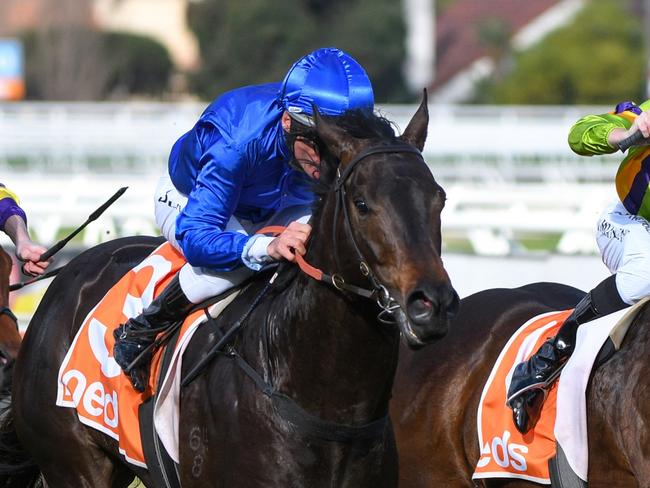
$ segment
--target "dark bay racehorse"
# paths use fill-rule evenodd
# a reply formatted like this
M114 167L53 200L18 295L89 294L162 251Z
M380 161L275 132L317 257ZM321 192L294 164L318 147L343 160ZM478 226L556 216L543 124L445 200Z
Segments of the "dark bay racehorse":
M0 401L9 394L11 387L11 378L14 362L18 354L21 342L21 338L17 324L17 319L9 307L9 282L13 263L11 258L0 246Z
M389 123L383 118L355 113L331 120L317 116L317 131L322 141L322 197L312 217L313 232L306 261L327 273L337 273L336 286L304 275L292 264L283 265L273 286L247 318L246 325L233 342L229 355L219 355L181 392L180 471L182 486L251 487L394 487L397 483L397 458L388 410L401 334L411 346L419 347L445 335L459 303L440 258L440 215L446 197L419 154L425 140L428 116L425 100L401 137L396 139ZM34 460L33 468L5 475L5 486L27 486L39 470L50 488L75 487L126 487L135 473L150 487L149 473L123 464L114 440L80 423L73 409L55 407L57 371L67 349L87 313L117 280L151 251L158 240L131 237L95 247L71 262L51 284L29 327L16 366L12 425L5 426L5 440L15 433L27 456L1 454L5 465ZM268 274L247 287L217 320L230 325L241 318L268 283ZM216 341L213 328L203 325L184 356L184 375ZM274 393L264 392L244 371L236 358L242 357ZM377 319L383 308L389 310L381 316L394 321L387 325ZM373 292L372 300L363 296L364 290Z
M573 308L584 293L574 288L552 283L538 283L515 289L495 289L483 291L463 299L459 311L447 337L440 344L433 344L417 352L401 351L391 410L400 458L400 488L448 487L455 488L476 486L470 479L479 457L476 414L483 386L501 349L517 328L534 315L550 311ZM650 309L646 306L637 317L626 337L620 351L596 370L592 377L587 397L589 444L589 488L650 486ZM532 487L541 485L526 481L488 480L476 485L492 487Z
M539 283L515 289L490 289L464 298L449 333L441 343L430 345L417 352L401 351L391 406L392 419L398 446L400 469L400 488L421 488L438 487L455 488L476 486L471 478L479 457L476 415L483 387L500 352L510 337L522 324L535 315L553 310L562 310L574 307L584 293L572 287L551 283ZM530 481L489 481L485 486L527 487L540 486Z

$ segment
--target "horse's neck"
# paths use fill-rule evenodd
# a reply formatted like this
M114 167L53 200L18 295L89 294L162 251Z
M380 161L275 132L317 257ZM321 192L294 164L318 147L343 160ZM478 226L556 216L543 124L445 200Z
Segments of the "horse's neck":
M375 304L364 298L343 295L339 290L301 274L293 282L274 303L267 322L269 329L269 353L270 374L279 389L289 394L306 408L334 421L367 421L386 413L396 365L399 334L395 329L387 329L377 322ZM347 278L352 274L352 270L336 270L331 249L331 232L313 236L314 244L306 258L327 273L340 272ZM363 281L357 281L360 286L367 286Z
M12 264L12 259L2 247L0 247L0 306L8 306L9 287L9 283L11 272Z
M18 331L16 323L12 317L3 312L0 316L0 350L5 359L16 359L21 341L21 337ZM9 282L13 263L11 258L0 246L0 307L9 307Z

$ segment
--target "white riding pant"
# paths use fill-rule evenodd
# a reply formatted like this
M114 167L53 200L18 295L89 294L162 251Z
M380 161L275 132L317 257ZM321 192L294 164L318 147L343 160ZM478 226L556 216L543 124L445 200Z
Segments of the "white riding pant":
M612 273L616 273L616 286L622 300L631 305L650 294L650 222L643 218L629 213L620 201L616 200L609 205L602 213L598 222L596 233L596 240L604 263Z
M181 269L179 273L179 280L182 290L191 302L198 303L224 292L236 286L256 272L244 266L231 271L220 272L201 267L196 267L186 264ZM176 218L187 203L187 197L177 190L168 175L160 178L154 197L155 219L163 235L178 251L183 252L175 237ZM311 215L311 208L307 206L296 206L280 210L265 222L254 224L249 221L237 219L233 215L224 230L238 232L247 235L251 235L265 226L274 225L286 226L293 221L307 222Z

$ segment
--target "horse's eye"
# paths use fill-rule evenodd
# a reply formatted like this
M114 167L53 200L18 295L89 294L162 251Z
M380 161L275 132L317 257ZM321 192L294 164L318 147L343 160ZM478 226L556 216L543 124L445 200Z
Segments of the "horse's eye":
M365 202L361 199L357 199L353 201L355 205L360 214L363 215L367 214L369 210L368 207Z

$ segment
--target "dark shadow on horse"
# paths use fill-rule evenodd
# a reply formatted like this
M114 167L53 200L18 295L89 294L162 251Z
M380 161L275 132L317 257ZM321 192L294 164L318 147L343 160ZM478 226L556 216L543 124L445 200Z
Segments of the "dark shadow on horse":
M19 332L17 319L9 307L9 283L13 262L11 257L0 247L0 411L8 401L11 391L11 383L14 364L18 354L21 343L21 336Z
M454 488L479 486L511 488L541 486L530 481L500 479L471 481L471 477L479 458L476 415L483 387L502 348L518 327L537 314L573 308L585 293L572 287L554 283L536 283L515 289L493 289L480 292L463 299L458 313L447 337L439 343L432 344L417 352L401 351L391 410L399 451L401 488L420 488L436 486ZM589 457L589 488L650 486L650 397L650 310L645 305L634 321L619 351L592 374L587 394Z
M440 215L446 197L417 150L424 146L428 121L426 98L402 135L396 138L391 124L383 118L354 111L338 119L316 116L317 130L321 140L322 174L317 190L321 200L314 207L311 244L305 257L310 264L373 294L370 299L304 275L294 264L281 264L275 284L247 318L246 325L230 345L276 393L275 397L264 394L229 354L218 355L180 394L180 479L182 486L257 487L394 487L397 483L397 454L388 410L401 336L413 347L419 347L445 336L459 303L440 258ZM4 486L31 486L41 473L50 488L86 486L96 488L127 487L135 475L152 487L148 471L125 463L113 439L80 423L74 409L56 407L57 371L83 319L119 278L141 261L160 243L159 239L140 237L116 240L88 250L68 264L50 286L28 328L16 365L11 417L3 430L4 451L1 456ZM239 320L267 283L269 275L262 272L216 320L227 327ZM184 375L218 340L213 328L201 325L184 356ZM298 415L287 419L281 407L289 404Z

